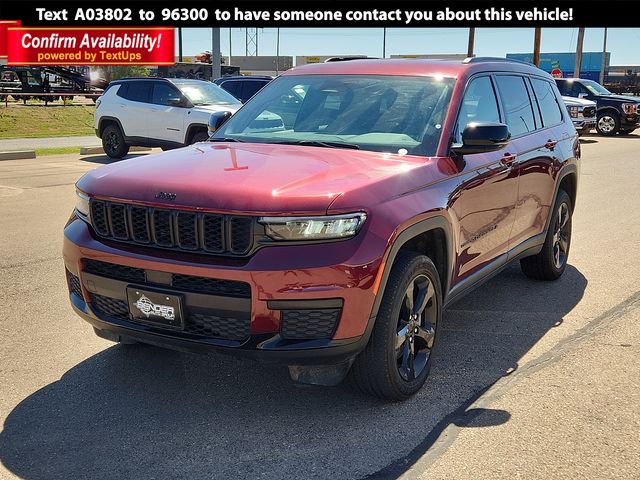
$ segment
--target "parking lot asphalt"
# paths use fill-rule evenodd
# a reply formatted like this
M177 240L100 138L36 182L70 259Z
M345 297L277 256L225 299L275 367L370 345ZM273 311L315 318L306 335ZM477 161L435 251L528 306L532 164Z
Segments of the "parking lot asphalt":
M334 388L298 386L290 382L286 368L223 356L197 356L138 345L115 345L94 336L90 326L73 314L68 302L61 255L62 228L74 205L74 182L86 171L109 161L105 157L51 156L36 159L0 162L1 309L0 314L0 477L25 479L146 478L299 478L374 479L415 478L637 478L640 467L640 288L637 281L640 270L640 135L612 138L589 136L583 140L582 172L573 224L573 238L567 271L556 283L528 281L514 265L451 307L446 313L431 376L423 391L405 403L389 404L361 395L345 384Z

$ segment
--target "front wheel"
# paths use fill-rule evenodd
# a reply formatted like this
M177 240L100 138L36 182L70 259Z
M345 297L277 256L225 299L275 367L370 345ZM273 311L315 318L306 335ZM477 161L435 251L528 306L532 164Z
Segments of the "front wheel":
M568 194L563 190L559 190L550 221L545 240L541 251L535 255L521 259L521 267L526 276L538 280L555 280L559 278L566 268L571 239L572 202Z
M129 148L119 127L115 125L109 125L103 130L102 137L102 144L104 152L111 158L120 159L127 155Z
M426 256L413 252L402 252L396 259L385 289L372 334L368 344L355 360L351 372L351 377L356 386L364 392L391 401L405 400L419 391L425 382L431 367L437 328L441 318L442 300L441 286L438 273L432 261Z
M606 112L598 116L596 124L596 129L599 134L605 136L611 136L615 135L618 131L620 127L620 122L618 117L615 113Z

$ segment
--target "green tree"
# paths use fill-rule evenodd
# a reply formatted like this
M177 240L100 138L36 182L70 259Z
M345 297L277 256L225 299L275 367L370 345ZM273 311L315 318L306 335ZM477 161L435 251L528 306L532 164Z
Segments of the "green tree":
M149 71L148 67L132 65L130 66L108 66L102 68L102 72L104 77L108 82L122 78L127 77L145 77L149 75Z

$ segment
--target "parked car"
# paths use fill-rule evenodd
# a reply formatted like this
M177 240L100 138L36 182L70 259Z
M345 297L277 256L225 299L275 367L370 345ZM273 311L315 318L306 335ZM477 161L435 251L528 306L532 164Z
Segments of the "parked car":
M207 129L210 113L222 111L235 112L241 105L237 99L213 83L205 81L188 79L140 78L128 78L111 82L108 88L96 102L96 110L94 116L94 126L97 136L102 139L102 143L105 153L112 158L122 158L128 153L130 146L161 147L165 149L175 148L206 140L208 136Z
M593 80L574 78L555 79L561 95L595 101L597 106L596 130L600 135L611 136L617 133L628 134L640 126L640 99L632 96L615 95Z
M515 260L527 276L539 280L557 280L565 270L571 242L571 219L577 191L580 147L574 127L551 76L531 65L507 60L475 58L467 61L359 60L308 65L288 71L269 84L235 114L213 113L210 121L214 133L208 142L127 162L110 164L87 173L77 182L77 206L64 231L64 255L71 305L99 336L121 342L140 342L189 351L217 351L287 364L294 381L334 385L348 374L363 391L390 400L407 399L422 387L430 369L444 309ZM279 115L280 127L270 120Z
M213 81L215 83L233 95L243 103L247 101L274 78L270 76L224 76Z
M595 102L581 98L562 96L562 99L568 111L574 126L580 136L588 133L596 126L596 112L597 108Z

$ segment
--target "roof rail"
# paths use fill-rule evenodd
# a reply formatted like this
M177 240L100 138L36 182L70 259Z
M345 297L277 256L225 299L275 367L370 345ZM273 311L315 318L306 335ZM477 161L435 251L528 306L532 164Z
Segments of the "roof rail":
M466 64L471 63L494 62L506 62L522 64L532 66L532 63L505 57L466 57L462 62Z

